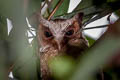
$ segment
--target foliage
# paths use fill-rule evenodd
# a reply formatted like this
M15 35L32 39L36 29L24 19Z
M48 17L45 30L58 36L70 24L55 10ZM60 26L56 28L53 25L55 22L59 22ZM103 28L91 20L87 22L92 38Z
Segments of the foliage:
M33 37L33 42L31 43L28 42L28 36L26 36L28 30L29 32L30 30L26 22L26 17L30 18L35 12L40 12L41 4L41 2L47 1L49 0L0 0L0 67L1 70L0 75L0 80L5 80L6 78L5 74L7 69L8 72L10 66L12 65L13 75L19 80L39 80L41 76L38 76L38 72L40 71L38 55L36 54L37 52L37 43L36 36ZM69 74L70 70L74 73L73 75L68 77L72 80L89 80L92 78L89 76L93 76L93 73L97 71L100 67L104 67L104 65L109 59L120 46L119 42L119 38L117 39L113 37L111 37L105 39L95 47L94 47L87 52L86 53L79 62L79 64L72 64L75 62L70 59L64 58L66 59L61 60L61 62L54 62L53 60L53 64L50 66L55 66L55 68L53 67L57 73L57 71L61 73L60 74L55 74L55 76L61 77L64 72L64 69L68 68L68 72ZM71 13L67 13L70 1L71 0L64 0L63 2L52 17L51 19L55 19L59 18L66 19L70 18L76 14L80 13L80 12L84 13L83 26L85 26L90 23L107 15L111 13L116 11L116 14L120 14L118 10L119 9L120 1L118 0L82 0L82 1ZM47 2L48 7L47 12L49 13L48 16L50 16L52 12L56 7L59 4L60 0L52 0L52 3L51 1L49 5ZM13 28L9 35L8 36L7 24L6 19L8 18L11 20L13 24ZM56 67L55 63L59 63L59 65L62 65L66 67L60 68L61 67ZM91 39L88 37L89 42L90 40L90 45L92 45L95 41ZM73 70L73 67L77 68L75 69L77 70ZM69 64L68 61L72 61ZM3 65L6 64L7 62L7 65ZM34 31L37 32L37 30ZM61 68L61 72L60 71L59 68L60 70Z

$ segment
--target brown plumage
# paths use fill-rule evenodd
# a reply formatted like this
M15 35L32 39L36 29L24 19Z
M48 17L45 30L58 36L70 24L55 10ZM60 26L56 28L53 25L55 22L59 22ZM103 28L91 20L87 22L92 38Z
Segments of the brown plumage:
M51 20L49 21L45 19L40 15L39 16L38 36L38 42L40 47L39 48L40 61L41 71L41 75L43 80L50 80L51 74L52 74L51 71L48 66L48 61L52 58L57 57L55 56L66 55L73 57L75 59L80 55L82 51L88 47L88 43L85 38L81 31L80 30L82 27L82 18L83 14L81 13L76 15L73 18L65 20L63 19Z

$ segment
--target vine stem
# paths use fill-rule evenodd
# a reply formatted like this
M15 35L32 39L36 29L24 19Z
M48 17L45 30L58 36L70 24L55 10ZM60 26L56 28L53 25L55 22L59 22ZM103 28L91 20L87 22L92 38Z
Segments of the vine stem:
M60 6L63 2L65 0L60 0L60 2L58 4L51 13L49 17L48 18L49 21L51 18L55 13Z
M103 25L99 26L91 27L87 28L83 28L82 30L86 30L99 28L104 28L109 26L107 25Z

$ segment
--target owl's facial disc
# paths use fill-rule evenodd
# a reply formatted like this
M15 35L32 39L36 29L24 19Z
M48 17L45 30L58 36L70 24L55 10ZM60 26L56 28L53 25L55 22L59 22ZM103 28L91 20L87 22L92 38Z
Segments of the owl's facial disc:
M59 53L59 51L62 52L65 50L67 43L68 45L69 40L70 40L76 37L76 33L78 32L80 28L78 23L77 22L77 21L74 22L70 25L63 25L63 24L65 21L62 23L61 21L61 24L59 20L58 22L54 22L54 24L52 24L52 25L48 27L49 26L45 27L47 26L40 26L43 28L41 32L44 33L42 35L42 39L44 40L41 40L45 43L42 47L46 46L47 45L51 46L52 47L54 48L52 49L58 50ZM55 26L52 26L53 25Z
M55 49L60 51L64 48L68 46L65 45L68 45L70 40L76 37L77 37L78 34L77 34L79 31L81 27L81 24L78 20L78 16L74 16L74 17L70 19L65 19L67 20L63 19L51 20L49 21L45 19L41 18L40 21L40 26L39 28L41 29L40 36L41 34L41 39L40 41L42 45L43 48L45 46L48 45L54 48Z

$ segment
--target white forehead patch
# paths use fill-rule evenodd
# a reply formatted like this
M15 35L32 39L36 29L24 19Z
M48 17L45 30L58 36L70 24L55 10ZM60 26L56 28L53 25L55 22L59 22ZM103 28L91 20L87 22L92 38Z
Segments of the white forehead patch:
M60 37L60 34L62 37L62 34L69 26L73 24L73 20L71 19L63 21L50 21L49 29L50 29L54 36Z

